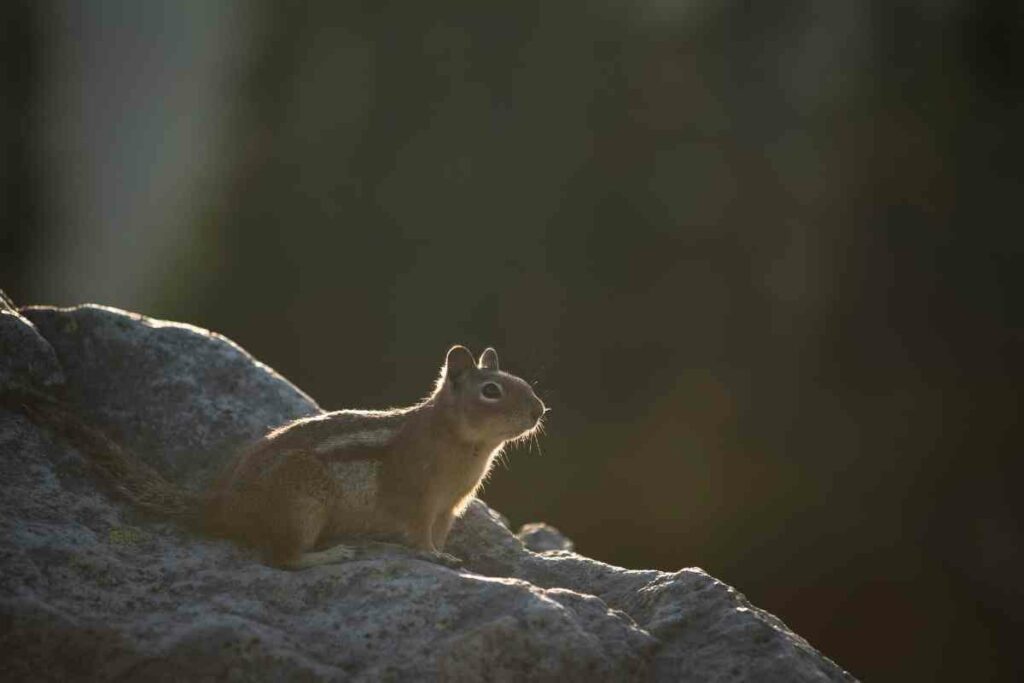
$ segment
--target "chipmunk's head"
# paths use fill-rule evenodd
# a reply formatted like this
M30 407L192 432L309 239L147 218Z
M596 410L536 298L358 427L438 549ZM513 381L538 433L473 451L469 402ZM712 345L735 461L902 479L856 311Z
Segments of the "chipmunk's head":
M462 438L476 443L498 443L527 434L539 425L546 408L527 382L520 378L500 370L496 351L492 348L486 349L477 362L468 349L462 346L454 346L448 352L436 395L439 403L449 411L456 429Z

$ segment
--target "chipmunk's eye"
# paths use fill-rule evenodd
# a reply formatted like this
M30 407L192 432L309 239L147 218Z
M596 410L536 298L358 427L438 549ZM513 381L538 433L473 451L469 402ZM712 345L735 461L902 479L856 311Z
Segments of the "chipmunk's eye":
M488 382L483 384L480 390L481 396L485 399L491 401L495 401L501 398L503 394L501 386L494 382Z

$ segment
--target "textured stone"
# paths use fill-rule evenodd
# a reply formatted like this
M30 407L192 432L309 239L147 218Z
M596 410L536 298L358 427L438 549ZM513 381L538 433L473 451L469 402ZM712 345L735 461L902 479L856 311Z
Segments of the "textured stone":
M573 544L571 540L554 527L544 523L530 523L523 526L516 536L522 541L526 548L534 552L540 552L558 550L564 550L569 551L573 550Z
M0 289L0 387L42 391L64 383L64 376L53 348L29 320L20 314L6 294Z
M260 437L273 427L320 410L313 400L227 338L195 326L162 321L108 307L85 305L73 308L27 307L21 311L51 344L67 379L67 398L81 407L83 416L173 480L194 488L209 479L237 447Z
M220 678L235 680L599 680L788 681L850 680L848 675L769 614L755 608L731 588L695 568L673 573L624 570L567 551L570 541L556 531L538 527L516 537L502 516L476 500L454 527L449 550L467 562L456 571L393 549L363 548L354 561L297 572L280 571L260 564L253 554L228 542L195 537L166 522L152 520L100 492L77 451L10 408L0 408L0 652L0 680L126 679L151 681ZM89 418L174 480L198 486L232 449L284 421L319 410L313 401L225 338L190 326L167 323L101 307L85 306L72 309L33 308L23 311L55 351L67 380L65 395ZM537 549L554 544L559 549L531 552L522 539Z

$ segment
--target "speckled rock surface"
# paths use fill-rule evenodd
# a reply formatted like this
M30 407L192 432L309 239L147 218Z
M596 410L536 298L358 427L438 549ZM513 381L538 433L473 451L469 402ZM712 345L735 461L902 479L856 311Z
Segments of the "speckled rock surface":
M43 390L63 384L64 378L62 370L52 346L38 331L32 323L22 316L2 290L0 290L0 387L12 387L33 390Z
M555 550L573 551L574 545L572 541L553 526L541 522L525 524L516 535L528 550L535 552L541 552Z
M38 427L13 408L0 408L0 680L39 680L540 680L851 681L848 675L770 615L750 605L739 593L696 568L673 573L624 570L570 552L564 536L523 534L535 548L554 542L559 549L531 552L496 512L477 500L454 528L449 550L467 561L457 571L393 551L365 549L353 562L289 573L261 565L252 554L227 542L200 538L142 515L101 492L75 448ZM29 308L0 328L0 349L44 342L54 351L68 396L85 416L176 481L197 487L233 449L281 422L319 410L311 399L226 339L194 327L161 322L107 308L86 306L73 309ZM40 385L32 363L4 364L1 389ZM18 327L32 322L41 337Z
M237 447L257 438L286 421L321 411L313 400L227 338L190 325L161 321L111 308L89 305L68 309L25 307L22 313L54 348L67 381L67 398L80 407L83 416L173 480L194 488L211 477Z

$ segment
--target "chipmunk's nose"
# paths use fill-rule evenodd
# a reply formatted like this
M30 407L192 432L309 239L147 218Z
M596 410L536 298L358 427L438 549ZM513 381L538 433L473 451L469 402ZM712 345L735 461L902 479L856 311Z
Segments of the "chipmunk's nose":
M541 418L546 411L545 405L539 401L537 401L531 410L531 417L535 423Z

